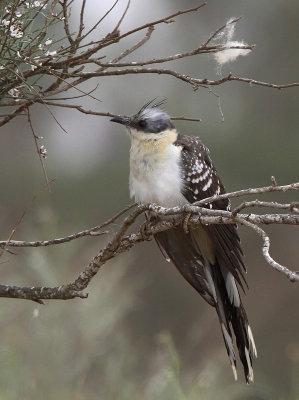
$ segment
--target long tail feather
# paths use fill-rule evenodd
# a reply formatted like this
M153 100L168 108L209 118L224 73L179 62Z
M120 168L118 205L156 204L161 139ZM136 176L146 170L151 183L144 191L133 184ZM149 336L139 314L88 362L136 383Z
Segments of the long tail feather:
M249 325L247 316L238 293L232 295L228 289L227 276L225 280L221 267L217 264L211 266L209 265L206 267L212 276L212 279L217 298L215 306L220 323L225 344L232 368L235 379L237 379L236 368L236 360L234 348L232 330L234 333L235 339L239 354L240 359L243 365L246 381L248 383L253 382L254 378L252 363L253 357L257 356L256 348L251 329ZM235 286L232 291L237 290ZM209 272L206 277L208 278Z

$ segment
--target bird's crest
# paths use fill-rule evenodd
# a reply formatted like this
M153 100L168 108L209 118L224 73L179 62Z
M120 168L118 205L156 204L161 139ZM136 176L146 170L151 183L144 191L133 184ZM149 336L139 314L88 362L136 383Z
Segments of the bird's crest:
M166 104L167 103L167 99L163 99L160 101L156 102L157 98L155 98L149 101L144 105L142 107L138 112L137 115L146 114L146 111L147 109L160 108Z

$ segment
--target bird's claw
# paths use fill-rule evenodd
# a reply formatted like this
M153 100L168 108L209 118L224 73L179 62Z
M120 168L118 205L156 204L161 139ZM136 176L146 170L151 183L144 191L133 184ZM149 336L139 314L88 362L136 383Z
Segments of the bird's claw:
M151 227L152 225L150 221L146 221L141 225L140 229L140 233L144 241L145 240L149 241L151 240L153 235L151 231Z
M185 233L187 234L189 233L189 229L188 227L189 221L192 215L191 213L187 213L184 217L182 222L182 226Z

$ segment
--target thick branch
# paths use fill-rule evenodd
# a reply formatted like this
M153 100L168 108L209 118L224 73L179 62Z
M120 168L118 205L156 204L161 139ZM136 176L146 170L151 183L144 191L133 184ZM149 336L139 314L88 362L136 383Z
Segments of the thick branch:
M40 303L44 303L38 300L45 299L50 300L54 299L65 300L72 299L77 297L82 298L87 298L88 294L78 291L69 289L67 290L62 290L63 287L23 287L4 285L0 285L0 297L10 298L14 298L30 300L36 301Z

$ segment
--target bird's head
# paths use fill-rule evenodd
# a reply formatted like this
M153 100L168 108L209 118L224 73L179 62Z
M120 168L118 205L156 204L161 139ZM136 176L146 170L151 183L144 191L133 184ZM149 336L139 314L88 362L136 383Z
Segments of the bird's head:
M164 136L167 131L175 129L168 114L160 108L165 102L154 103L150 101L141 108L138 113L130 117L116 117L111 119L111 121L124 125L127 129L132 137L139 139L149 140L153 139L155 140Z

